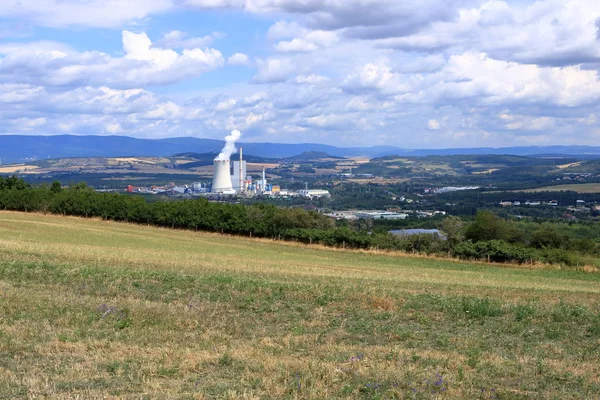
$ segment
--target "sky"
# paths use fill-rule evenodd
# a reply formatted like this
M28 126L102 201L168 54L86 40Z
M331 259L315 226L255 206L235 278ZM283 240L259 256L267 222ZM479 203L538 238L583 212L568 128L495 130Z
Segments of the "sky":
M223 139L233 128L242 131L245 142L320 143L342 146L366 146L387 145L410 148L495 147L545 145L600 145L600 1L596 0L410 0L0 0L0 134L52 135L63 134L121 135L142 138L190 137Z

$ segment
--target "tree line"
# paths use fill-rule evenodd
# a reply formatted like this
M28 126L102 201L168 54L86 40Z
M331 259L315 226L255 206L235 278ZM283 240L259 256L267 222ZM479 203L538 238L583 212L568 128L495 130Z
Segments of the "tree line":
M48 213L126 222L189 230L216 232L257 237L271 238L355 249L380 249L449 256L465 259L520 263L545 262L572 266L583 263L580 258L583 254L598 255L600 250L597 240L577 240L549 225L543 225L533 232L528 232L516 224L505 220L487 211L479 212L473 221L468 223L457 217L448 217L440 222L441 236L428 235L400 236L372 229L362 221L344 226L336 226L336 222L320 213L299 208L280 208L269 204L259 203L248 205L214 202L201 198L192 200L148 202L142 197L115 193L97 192L83 183L64 188L56 181L52 185L32 186L15 177L6 178L0 177L0 209L16 211Z

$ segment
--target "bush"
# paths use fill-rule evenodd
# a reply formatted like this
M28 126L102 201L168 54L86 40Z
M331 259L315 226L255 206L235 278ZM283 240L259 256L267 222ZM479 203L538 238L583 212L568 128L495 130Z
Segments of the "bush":
M470 242L464 242L454 247L451 251L453 256L463 259L470 259L485 260L495 262L506 262L525 263L537 258L533 250L523 246L511 244L501 240L492 240L488 241L474 243Z
M544 249L539 251L539 257L540 261L551 264L567 266L578 266L581 262L580 258L574 253L561 249Z
M533 247L541 249L546 248L555 248L555 249L568 247L569 243L569 237L558 229L555 225L550 224L546 223L539 229L532 234L531 243Z

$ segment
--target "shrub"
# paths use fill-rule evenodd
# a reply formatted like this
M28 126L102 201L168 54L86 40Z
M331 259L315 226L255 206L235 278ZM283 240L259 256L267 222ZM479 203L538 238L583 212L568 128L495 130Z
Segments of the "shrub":
M473 259L486 260L496 262L506 262L525 263L537 258L535 253L530 249L523 246L511 244L501 240L492 240L475 243L467 242L460 243L452 249L452 254L457 257L464 259Z
M578 256L572 252L566 250L560 249L544 249L539 251L539 259L544 262L551 264L567 266L575 266L580 264L580 260Z

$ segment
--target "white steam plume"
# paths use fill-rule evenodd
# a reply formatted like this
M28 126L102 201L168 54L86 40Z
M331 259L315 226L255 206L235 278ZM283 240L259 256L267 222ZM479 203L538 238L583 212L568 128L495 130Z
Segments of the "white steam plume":
M236 152L237 150L235 146L235 142L241 137L241 132L236 129L231 131L230 135L226 136L225 139L226 143L220 154L214 160L229 160L232 154Z

